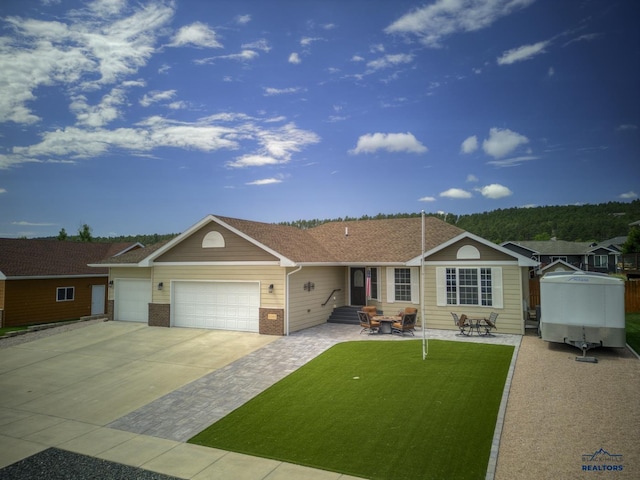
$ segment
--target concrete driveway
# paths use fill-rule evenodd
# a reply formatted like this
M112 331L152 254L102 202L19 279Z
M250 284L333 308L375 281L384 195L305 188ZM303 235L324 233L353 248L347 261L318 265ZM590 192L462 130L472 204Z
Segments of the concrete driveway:
M16 346L0 349L0 468L52 446L58 446L89 434L115 437L113 442L123 442L129 434L100 428L153 401L274 341L279 337L237 332L191 329L149 327L143 324L122 322L104 322Z

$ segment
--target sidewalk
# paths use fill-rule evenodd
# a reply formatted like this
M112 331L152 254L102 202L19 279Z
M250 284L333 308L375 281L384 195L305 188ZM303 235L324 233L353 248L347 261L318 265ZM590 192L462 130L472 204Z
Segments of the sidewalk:
M413 337L359 334L359 327L327 324L283 337L270 337L251 334L190 329L162 329L120 322L109 322L84 328L75 333L65 333L0 351L0 388L3 392L0 402L0 469L36 454L29 459L0 471L0 477L15 473L20 466L29 467L28 462L46 464L48 458L55 458L55 464L71 466L80 461L84 469L107 468L103 462L116 462L110 468L138 467L162 476L138 477L163 479L169 476L186 479L227 478L255 480L288 478L323 479L350 479L345 475L183 443L188 439L336 343L351 340L401 341L421 338L422 332ZM506 335L484 338L460 338L452 331L426 331L429 338L498 343L518 345L521 337Z

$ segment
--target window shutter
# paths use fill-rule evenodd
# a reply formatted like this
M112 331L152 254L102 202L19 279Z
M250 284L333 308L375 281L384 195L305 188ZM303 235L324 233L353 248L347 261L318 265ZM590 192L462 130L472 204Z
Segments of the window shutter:
M446 283L446 267L436 267L436 282L437 306L447 306Z
M387 303L395 303L395 269L387 266L386 271Z
M492 287L492 293L493 307L498 308L503 308L503 290L502 271L502 267L495 267L491 269Z
M419 271L418 267L411 267L410 271L411 281L411 302L414 304L420 304L420 278Z

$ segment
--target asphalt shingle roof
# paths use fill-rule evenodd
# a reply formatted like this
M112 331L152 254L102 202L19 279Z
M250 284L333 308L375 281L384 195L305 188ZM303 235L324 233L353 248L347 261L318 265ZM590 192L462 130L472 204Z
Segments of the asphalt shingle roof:
M422 225L420 217L374 220L362 220L339 222L329 222L307 230L289 226L265 223L220 216L214 217L281 255L297 263L401 263L406 262L420 255ZM434 217L425 217L425 252L461 234L464 230L446 223ZM119 256L101 263L117 264L136 263L148 257L167 244L165 242Z
M108 273L106 268L88 267L89 263L98 263L102 260L125 250L133 245L132 243L93 243L35 239L14 239L0 238L0 272L8 277L102 275Z

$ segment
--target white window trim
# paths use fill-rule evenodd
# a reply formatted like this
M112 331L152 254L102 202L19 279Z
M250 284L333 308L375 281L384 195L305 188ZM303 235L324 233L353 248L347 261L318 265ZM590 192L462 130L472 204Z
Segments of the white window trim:
M413 304L419 304L420 300L420 282L419 267L387 267L386 270L387 296L387 303L396 303L395 294L395 269L397 268L410 269L411 285L411 299L409 302Z
M502 267L470 266L465 266L436 267L436 305L446 307L455 305L447 303L446 280L446 272L447 268L464 269L478 269L478 278L480 278L480 269L485 268L490 268L492 280L492 306L485 306L481 304L475 305L462 305L466 307L477 307L498 309L503 307L503 292L502 271ZM481 295L479 299L481 302ZM454 304L457 306L460 304Z

